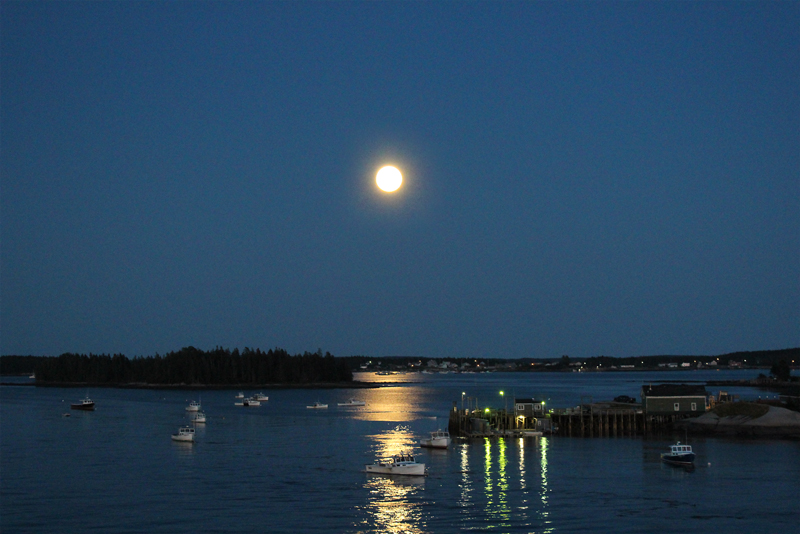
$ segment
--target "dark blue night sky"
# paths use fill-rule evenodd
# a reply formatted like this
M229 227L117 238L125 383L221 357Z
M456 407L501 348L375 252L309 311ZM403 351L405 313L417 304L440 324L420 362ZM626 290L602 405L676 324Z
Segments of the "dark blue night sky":
M627 356L661 354L709 354L800 346L800 2L22 2L4 1L0 7L0 267L0 354L117 353L146 356L187 346L328 351L336 355L487 357ZM394 195L379 192L373 183L376 170L392 163L404 172L404 186Z

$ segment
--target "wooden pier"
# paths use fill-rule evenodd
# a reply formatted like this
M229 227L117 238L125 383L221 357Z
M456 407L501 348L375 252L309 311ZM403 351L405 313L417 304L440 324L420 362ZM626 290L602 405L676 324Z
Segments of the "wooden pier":
M614 437L639 436L666 431L683 416L666 416L646 415L638 404L626 405L619 403L606 403L584 404L575 408L563 409L551 409L541 417L526 419L517 418L514 413L501 409L473 409L459 410L455 402L448 421L450 434L468 437L523 436L526 431L540 431L545 435L556 435L566 437Z

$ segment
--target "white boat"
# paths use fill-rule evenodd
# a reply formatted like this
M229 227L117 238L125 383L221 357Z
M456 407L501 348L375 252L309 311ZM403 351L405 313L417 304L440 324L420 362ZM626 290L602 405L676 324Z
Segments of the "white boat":
M172 440L182 442L194 442L195 432L194 428L190 427L180 427L177 434L172 434Z
M449 432L444 430L438 430L431 433L430 438L420 440L420 446L430 448L436 448L447 449L451 441Z
M243 399L242 402L236 402L235 405L238 406L251 407L256 406L260 406L260 401L256 400L257 399L250 397L252 398Z
M338 406L365 406L365 401L358 400L353 398L352 398L347 401L342 403L338 403Z
M93 411L95 408L95 403L87 396L77 403L73 403L70 405L71 409L78 410L89 411Z
M269 397L266 395L262 393L257 393L253 398L258 401L261 402L265 402L269 400Z
M543 436L543 432L542 431L530 430L523 430L522 432L522 436L525 437L539 437Z
M234 397L238 399L243 399L244 397L244 396L243 392L240 392Z
M195 412L200 410L201 406L200 402L196 401L191 401L189 405L189 406L186 407L186 411L193 411Z
M413 456L404 454L380 460L373 464L369 464L365 465L365 472L370 473L391 475L424 476L428 474L424 464L416 462Z
M193 422L198 423L206 423L206 416L204 412L198 411L193 419Z
M307 408L310 409L324 409L328 408L328 404L322 404L321 402L317 401L312 405L308 405Z

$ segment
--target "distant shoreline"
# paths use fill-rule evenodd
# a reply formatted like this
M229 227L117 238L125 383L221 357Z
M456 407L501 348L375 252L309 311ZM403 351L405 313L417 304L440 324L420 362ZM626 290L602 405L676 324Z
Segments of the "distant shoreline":
M384 383L370 383L354 381L353 382L331 383L326 382L306 384L184 384L155 384L133 383L120 384L98 383L48 382L49 383L33 382L27 383L1 382L0 386L26 386L72 388L95 388L100 387L120 389L182 390L241 390L264 389L365 389L382 387Z

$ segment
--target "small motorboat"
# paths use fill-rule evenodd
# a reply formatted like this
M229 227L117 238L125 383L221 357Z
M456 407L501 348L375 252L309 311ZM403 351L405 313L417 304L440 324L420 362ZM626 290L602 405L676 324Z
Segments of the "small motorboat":
M191 401L189 405L189 406L186 407L186 411L191 411L195 412L200 410L201 409L201 405L199 401Z
M403 454L380 460L373 464L369 464L365 465L365 473L392 475L419 476L423 476L427 475L427 470L424 463L417 463L412 455L408 454Z
M543 436L543 432L542 431L532 430L523 430L522 432L522 436L525 437L539 437Z
M193 420L194 423L206 423L206 416L204 412L200 411L198 411L194 417Z
M182 427L178 429L178 433L171 436L173 441L184 442L194 442L195 433L195 429L187 426L188 427Z
M87 396L78 403L73 403L70 405L71 409L76 410L93 411L95 408L95 403Z
M420 440L420 446L428 448L434 448L447 449L451 441L449 432L444 430L438 430L431 433L430 438Z
M692 446L683 444L679 441L675 444L670 446L670 452L661 454L661 460L666 463L673 465L684 466L689 466L693 465L695 455L692 449Z
M256 394L253 398L258 401L261 402L265 402L269 400L268 396L260 392Z
M243 392L240 392L234 397L238 399L243 399L244 397L244 396Z
M252 407L256 406L260 406L261 402L252 397L244 399L243 398L242 402L236 402L235 405L237 406Z
M312 405L308 405L307 408L310 409L324 409L328 408L328 404L324 404L318 401Z
M365 401L358 400L353 398L352 398L347 401L342 403L338 403L338 406L365 406Z

